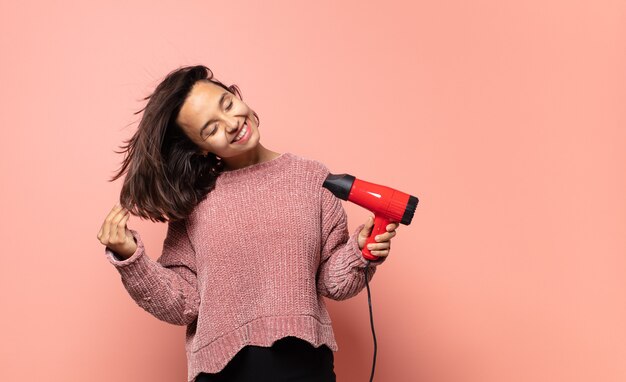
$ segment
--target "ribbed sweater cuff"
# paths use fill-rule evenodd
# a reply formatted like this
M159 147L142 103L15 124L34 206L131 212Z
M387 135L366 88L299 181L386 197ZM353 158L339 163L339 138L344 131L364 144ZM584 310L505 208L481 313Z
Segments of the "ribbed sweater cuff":
M105 246L105 253L109 261L115 266L122 276L140 276L149 272L149 258L146 257L144 243L136 230L129 229L135 238L137 245L136 251L128 258L123 260L118 257L116 253L109 248Z

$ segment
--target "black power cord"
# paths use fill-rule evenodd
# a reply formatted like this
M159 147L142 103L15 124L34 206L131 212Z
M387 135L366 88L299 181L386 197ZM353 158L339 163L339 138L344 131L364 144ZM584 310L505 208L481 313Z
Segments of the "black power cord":
M375 368L376 360L377 349L377 345L374 327L371 300L371 294L368 281L367 274L369 267L371 261L367 260L366 266L364 269L364 274L366 285L368 296L368 301L370 316L370 320L372 332L374 343L374 352L373 361L370 379L369 381L372 382L373 380Z

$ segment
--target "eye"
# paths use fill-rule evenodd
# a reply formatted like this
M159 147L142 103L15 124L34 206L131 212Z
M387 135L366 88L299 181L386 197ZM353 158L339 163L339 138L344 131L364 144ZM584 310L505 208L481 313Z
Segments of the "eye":
M213 125L216 127L207 135L209 136L213 135L217 130L218 126L217 123Z
M217 123L213 125L216 127L207 135L207 137L212 135L216 132L218 127ZM230 103L225 109L227 111L231 109L233 105L232 99Z

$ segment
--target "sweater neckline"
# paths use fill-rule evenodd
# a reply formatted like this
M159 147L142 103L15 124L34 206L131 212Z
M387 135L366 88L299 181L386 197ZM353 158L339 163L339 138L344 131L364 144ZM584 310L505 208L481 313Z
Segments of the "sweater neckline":
M288 152L284 152L274 158L267 161L257 163L244 167L237 169L226 171L221 172L217 178L217 180L221 183L229 182L261 172L269 168L277 166L288 159L292 154Z

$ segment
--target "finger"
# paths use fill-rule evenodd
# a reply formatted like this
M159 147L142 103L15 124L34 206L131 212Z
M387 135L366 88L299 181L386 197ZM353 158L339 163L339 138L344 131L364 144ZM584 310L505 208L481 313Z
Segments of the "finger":
M392 232L387 232L383 234L376 235L374 239L378 242L390 241L389 240L396 235L396 231L390 231Z
M121 209L122 208L119 202L117 203L116 203L108 214L105 218L101 227L99 240L100 238L101 242L103 240L107 241L108 239L109 234L110 230L110 222Z
M389 253L389 251L387 250L374 250L369 252L378 257L386 257Z
M111 212L105 221L104 230L104 239L109 241L113 240L116 235L116 226L117 222L122 217L125 210L122 206L116 206Z
M385 250L390 248L390 242L384 242L382 243L369 243L367 246L367 247L370 251L373 250Z
M111 222L110 227L110 239L109 237L110 242L115 243L124 239L125 235L121 236L117 235L119 234L119 226L121 221L125 216L127 211L126 209L122 209L115 215Z
M360 233L361 236L365 237L369 237L370 236L373 228L374 223L374 219L371 217L369 217L367 221L365 223Z
M126 237L126 228L127 222L130 216L130 212L128 211L127 210L123 217L118 223L117 228L117 237L121 240Z
M377 256L382 257L384 257L388 255L390 251L390 244L391 243L388 242L384 243L379 243L380 247L369 252Z
M392 231L396 229L399 225L399 223L391 223L386 226L386 230L388 231Z

